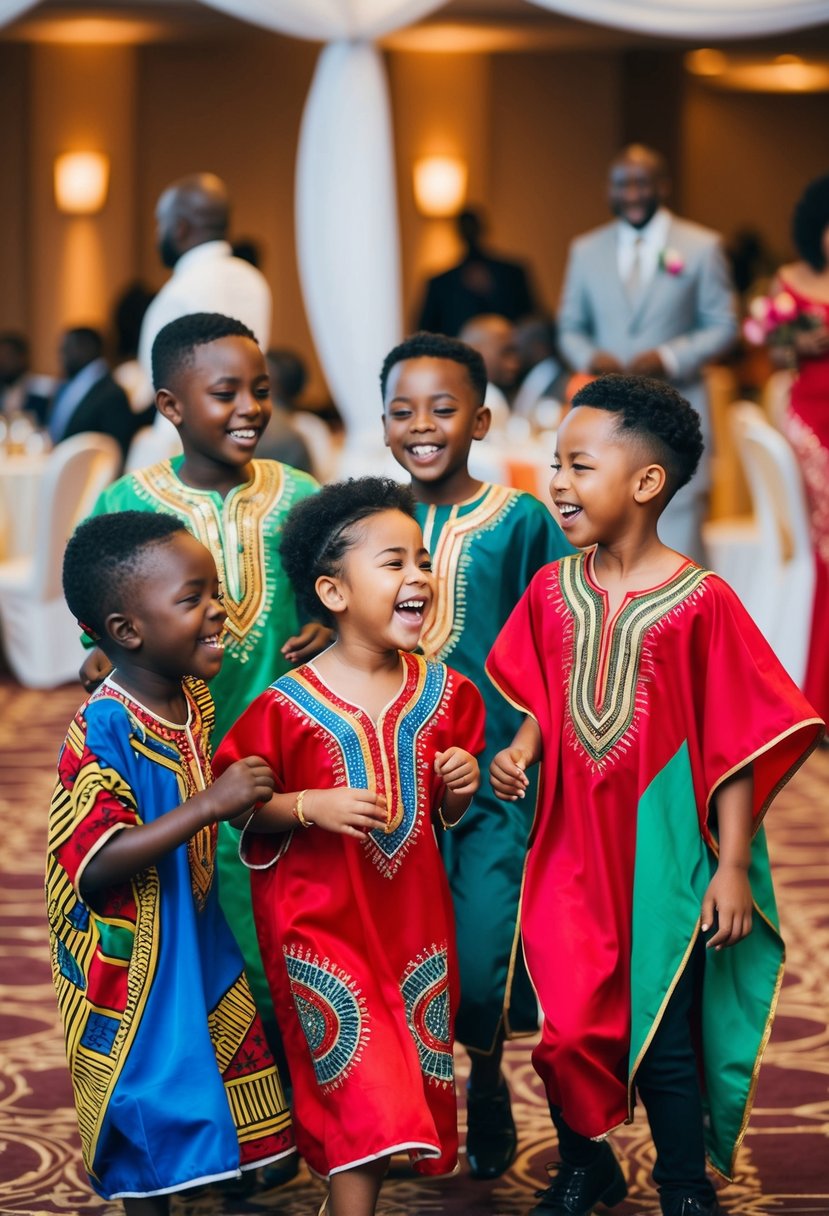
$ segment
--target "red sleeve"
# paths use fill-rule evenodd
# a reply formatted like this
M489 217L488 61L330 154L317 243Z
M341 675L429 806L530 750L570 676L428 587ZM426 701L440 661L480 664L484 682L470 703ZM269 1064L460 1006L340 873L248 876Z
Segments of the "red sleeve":
M501 694L521 711L534 717L538 722L543 738L548 738L550 731L550 711L548 683L560 650L549 636L551 612L551 584L557 579L556 562L544 567L535 575L498 635L486 662L486 672ZM564 674L559 672L559 679L563 684Z
M477 687L468 678L449 668L454 684L451 702L451 724L448 745L460 747L474 756L478 755L485 749L485 709L482 697Z

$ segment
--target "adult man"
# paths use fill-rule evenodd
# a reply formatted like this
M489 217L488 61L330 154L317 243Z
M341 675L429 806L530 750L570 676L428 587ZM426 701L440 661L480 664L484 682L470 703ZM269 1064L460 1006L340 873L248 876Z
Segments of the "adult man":
M40 424L44 421L54 389L54 383L49 377L30 374L29 366L29 345L25 336L14 331L0 332L0 414L8 418L20 412L26 412L34 416Z
M141 420L132 412L126 393L113 379L103 355L103 341L99 331L86 327L76 327L66 330L60 345L60 358L65 379L55 395L47 420L47 426L52 442L56 444L69 437L87 431L109 434L118 442L125 457L130 442Z
M660 522L660 535L665 544L702 561L701 529L710 481L710 420L702 374L703 365L728 349L739 331L728 266L717 234L673 215L663 206L669 191L668 169L660 153L635 143L625 148L609 166L609 204L617 219L576 239L571 247L559 311L559 340L562 353L576 371L594 374L622 371L671 380L700 414L707 451L695 478L672 499Z
M508 398L517 381L520 369L515 326L506 317L496 314L486 314L473 317L464 324L458 336L460 340L477 350L484 360L488 381L485 404L491 411L493 428L503 431L510 417Z
M181 316L197 312L216 312L238 319L252 330L264 351L269 344L272 304L270 288L261 272L247 261L235 256L228 241L229 203L227 188L222 180L209 172L182 177L167 187L160 196L156 209L156 232L157 246L162 262L174 272L147 309L141 329L138 358L151 384L152 343L162 327ZM159 414L155 425L174 435L171 425Z
M482 314L499 314L513 321L534 310L536 306L527 271L522 264L494 256L484 245L484 221L480 212L470 209L461 212L456 219L457 232L465 247L464 255L458 264L428 281L417 328L453 336L459 335L461 328L468 319Z

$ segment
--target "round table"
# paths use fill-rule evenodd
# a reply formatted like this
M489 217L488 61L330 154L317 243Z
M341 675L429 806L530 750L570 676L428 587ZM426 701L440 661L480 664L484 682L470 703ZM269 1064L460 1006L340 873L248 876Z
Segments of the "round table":
M11 455L0 451L0 560L32 555L34 549L37 513L38 490L48 461L47 453Z

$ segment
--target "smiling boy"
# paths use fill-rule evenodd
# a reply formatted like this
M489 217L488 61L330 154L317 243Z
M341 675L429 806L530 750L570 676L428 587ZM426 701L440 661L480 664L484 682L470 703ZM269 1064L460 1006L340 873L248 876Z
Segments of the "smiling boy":
M481 355L465 343L435 334L416 334L388 353L381 374L384 438L399 464L410 474L417 514L432 560L437 592L420 640L425 655L450 663L480 687L487 708L487 763L514 733L519 720L513 709L494 693L483 675L488 649L537 569L571 550L547 507L531 495L504 486L481 483L467 467L471 445L486 436L491 418L483 403L488 379ZM517 1144L508 1090L499 1068L505 1036L535 1033L538 1009L524 969L517 927L517 912L532 805L504 809L488 787L481 787L461 825L440 841L454 900L461 974L461 998L456 1035L470 1053L471 1067L467 1112L467 1155L473 1175L482 1179L498 1177L512 1164Z

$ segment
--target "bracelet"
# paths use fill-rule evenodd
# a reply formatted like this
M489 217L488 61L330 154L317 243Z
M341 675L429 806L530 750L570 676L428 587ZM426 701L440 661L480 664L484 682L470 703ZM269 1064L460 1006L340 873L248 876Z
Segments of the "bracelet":
M307 789L301 791L297 796L296 802L292 810L292 815L303 828L309 828L315 824L306 818L303 812L303 802L305 795L309 792Z

